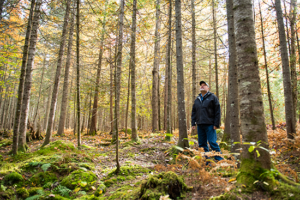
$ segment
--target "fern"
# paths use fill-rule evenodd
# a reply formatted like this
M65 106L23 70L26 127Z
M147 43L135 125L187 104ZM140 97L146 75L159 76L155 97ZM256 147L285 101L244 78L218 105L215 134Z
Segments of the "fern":
M69 193L73 191L64 186L58 185L53 191L54 194L58 194L64 197L69 197Z
M47 164L43 164L41 167L44 172L46 172L51 166L51 164L49 163L45 163Z
M30 197L29 197L24 200L34 200L38 199L43 195L35 195Z

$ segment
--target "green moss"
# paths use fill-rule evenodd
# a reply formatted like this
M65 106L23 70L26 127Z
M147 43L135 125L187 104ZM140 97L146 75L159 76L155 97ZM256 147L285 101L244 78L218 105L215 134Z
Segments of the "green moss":
M24 183L24 179L21 174L20 174L16 172L11 172L13 173L7 174L4 178L4 183L7 185L15 185L15 184L19 186L20 186Z
M86 195L82 196L78 198L74 199L75 200L99 200L99 198L94 195Z
M131 135L132 134L132 130L131 129L127 129L127 134ZM119 132L124 132L124 134L126 129L123 129Z
M49 171L45 172L41 172L34 175L29 179L31 185L36 186L42 186L49 182L53 182L57 180L57 178L55 174L51 172L47 172Z
M25 198L29 197L29 191L28 193L27 189L23 188L20 188L16 190L16 194L20 197L24 199Z
M128 175L134 176L143 175L141 174L148 173L150 170L147 168L145 168L138 165L134 165L130 166L122 166L120 169L119 175L124 176L130 176ZM107 176L109 178L115 175L115 172L116 168L112 170Z
M29 195L32 196L40 193L37 191L43 191L43 187L32 187L28 189Z
M66 142L62 140L58 140L53 142L52 142L42 147L38 152L40 155L46 155L51 151L57 152L57 149L62 150L75 150L74 144L71 142Z
M4 147L8 146L12 144L12 140L10 139L4 139L0 141L0 147Z
M97 179L97 177L94 173L90 171L86 172L82 170L76 170L62 180L61 185L68 187L68 188L74 190L78 185L86 191L89 190L92 185L94 184Z
M101 200L103 199L113 200L117 199L128 200L132 200L139 199L140 189L140 187L138 187L127 185L125 185L121 187L114 191L114 193L108 197L104 197L102 198L100 197Z
M15 193L12 189L8 189L4 191L0 191L0 199L13 199L13 198L15 194Z
M94 171L95 169L95 167L93 163L79 163L78 165L79 167L83 167L89 170L90 170Z
M86 145L82 144L81 147L82 149L95 150L97 148L93 147Z
M146 199L144 200L153 199L159 199L160 196L169 194L170 198L175 199L184 197L186 192L190 189L189 188L184 182L182 178L181 178L173 172L170 171L168 172L161 173L157 175L150 176L147 180L143 181L140 192L140 199Z
M285 184L286 183L280 183L280 185L270 192L272 199L279 200L296 200L300 199L300 192L299 188Z
M105 193L106 189L106 187L104 183L102 182L101 182L94 194L97 198L98 197L102 194Z

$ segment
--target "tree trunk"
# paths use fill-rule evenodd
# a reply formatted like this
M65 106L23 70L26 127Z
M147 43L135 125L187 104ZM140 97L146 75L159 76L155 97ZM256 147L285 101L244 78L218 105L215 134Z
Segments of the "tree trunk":
M13 134L13 139L12 152L15 156L17 154L18 146L18 135L19 131L20 117L22 102L24 85L24 81L26 72L26 66L28 53L28 49L31 32L32 24L32 20L34 9L35 4L35 0L31 0L31 6L28 21L25 39L25 45L24 43L22 62L20 78L17 99L16 109L14 121ZM0 0L3 1L4 3L4 0Z
M229 121L230 125L229 129L230 133L231 151L233 152L237 152L236 148L237 149L241 148L239 144L234 145L233 143L236 142L240 142L239 117L239 110L238 87L239 84L238 81L237 73L238 75L237 63L236 40L236 36L234 31L235 21L235 17L233 7L233 0L227 0L226 2L227 14L228 28L228 32L229 38L228 36L229 46L229 63L228 86L228 92L229 106L228 104L229 112L228 110L229 115L226 117L229 117Z
M33 20L32 25L32 29L30 39L30 43L26 71L26 75L25 80L23 97L22 104L23 105L18 108L21 108L20 124L19 131L19 140L18 149L21 151L25 151L27 150L26 139L26 134L27 122L30 99L30 95L32 82L32 70L34 59L36 49L36 45L38 36L38 31L40 16L40 9L42 2L41 0L37 0L35 8ZM15 120L15 125L17 125L19 121ZM20 92L17 93L20 94Z
M77 34L76 41L76 57L77 75L77 114L77 142L78 148L79 150L81 145L81 141L80 122L80 51L79 53L80 47L80 43L79 45L80 39L80 26L80 0L77 0L77 7L76 12L77 10L76 17L76 36Z
M69 75L70 68L71 62L71 54L73 43L74 23L74 19L75 15L72 11L71 18L70 26L69 37L67 53L67 57L65 69L64 80L62 96L61 108L60 115L59 124L57 134L61 136L63 135L64 131L65 124L67 112L68 102L69 98L68 97ZM71 87L72 89L72 85L71 83Z
M283 0L284 4L285 14L285 20L286 24L285 22L286 30L286 35L288 47L289 52L288 50L289 55L291 55L290 38L289 35L288 20L288 16L286 6L286 0Z
M129 67L128 82L128 86L127 90L128 88L127 95L126 107L125 116L125 137L127 137L127 133L128 121L128 113L129 105L130 91L131 87L130 86L131 70L130 67L131 67L129 63Z
M296 31L297 46L298 52L298 57L299 69L300 71L300 47L299 42L298 31ZM298 110L299 116L299 124L300 122L300 106L299 108L299 112ZM297 25L296 23L296 30L298 30Z
M176 24L176 47L177 69L177 90L178 108L178 112L179 134L179 140L177 145L183 148L188 147L189 147L187 132L186 118L185 105L185 100L184 95L185 97L184 88L184 83L183 62L182 41L181 9L181 0L176 0L175 2Z
M44 129L46 129L48 124L48 118L50 109L50 105L51 99L50 98L52 90L52 86L51 84L48 90L49 90L48 96L46 97L48 97L46 111L45 119L44 124Z
M192 18L192 100L196 99L197 95L197 91L196 74L196 30L195 11L195 6L194 1L196 0L191 0ZM196 135L197 133L197 131L196 130L192 130L192 135ZM188 125L189 127L189 122Z
M154 59L153 72L152 70L153 76L152 95L152 132L155 132L159 130L158 123L158 73L160 61L160 22L161 24L160 17L160 0L156 0L156 18L155 37L154 55Z
M121 0L120 10L119 19L119 29L118 44L117 63L115 75L115 117L114 122L115 122L113 134L116 138L112 139L116 141L116 166L117 164L116 174L120 173L120 168L118 150L119 141L118 130L119 120L120 112L119 114L120 100L120 88L121 78L122 58L122 52L123 42L122 44L123 36L123 29L124 9L124 4L125 4L124 0Z
M46 65L45 67L46 60L46 56L44 55L43 67L42 72L41 78L39 91L38 100L34 116L33 120L32 124L33 123L34 126L35 122L38 112L40 99L42 86L44 74L44 72Z
M138 139L137 129L136 118L136 74L135 55L136 35L136 22L137 4L137 0L133 0L133 6L132 21L131 40L130 55L131 83L131 128L132 132L131 139L133 141L137 141Z
M275 124L274 116L273 114L272 101L270 88L269 75L267 62L267 58L265 45L264 30L262 14L261 9L260 3L259 1L259 5L260 17L261 25L262 43L263 47L264 61L266 73L267 85L268 97L270 113L271 116L272 128L274 130L276 129Z
M215 64L214 62L215 66L215 79L216 91L216 95L219 100L219 92L218 75L218 68L217 51L217 32L216 21L215 4L215 0L213 0L212 3L213 20L213 24L214 44L214 50Z
M167 100L168 98L167 105L167 122L166 120L167 128L166 126L167 133L171 134L172 133L172 129L171 124L172 124L171 113L171 99L172 99L171 95L171 91L172 87L171 88L172 83L171 82L172 78L171 63L171 53L172 35L172 0L169 0L168 25L168 32L167 51L167 61L166 65L167 69L167 76L166 80L168 81L166 85L167 85L167 89L166 87L167 93ZM170 141L170 136L166 135L165 138L165 140Z
M110 132L113 132L113 123L114 125L113 120L113 66L112 62L111 49L111 44L110 46L110 124L111 128Z
M297 0L291 0L290 13L290 17L291 37L291 43L290 62L291 76L292 92L293 102L294 110L293 108L294 114L294 123L296 124L296 119L297 111L296 113L297 107L297 98L298 94L297 89L297 81L296 62L296 38L296 29L295 25L296 23L297 5Z
M158 93L158 130L161 131L161 117L160 102L160 76L158 72L158 85L157 89ZM159 69L158 70L159 72Z
M258 64L257 51L256 47L254 23L253 19L252 2L251 0L233 0L234 22L236 41L236 46L239 84L240 110L241 127L243 139L243 142L254 142L257 144L260 140L262 146L268 149L268 140L264 116L263 102L262 98ZM269 152L263 149L257 148L253 152L248 152L249 144L243 144L243 149L241 155L241 167L239 176L237 177L237 181L250 187L253 186L253 182L261 176L261 169L265 169L270 170L271 166L271 161ZM259 152L260 156L256 153Z
M292 94L291 81L291 77L289 68L289 64L287 48L285 32L284 25L280 0L275 0L275 6L277 17L277 21L279 34L280 44L280 49L282 64L283 82L284 86L285 108L286 125L287 131L287 137L291 139L294 138L292 134L297 132L296 131L294 120L293 101Z
M89 134L93 135L97 133L96 127L97 121L97 117L98 99L99 88L100 78L101 72L102 60L104 45L105 28L106 20L106 9L108 1L108 0L105 1L104 18L102 24L103 24L102 29L100 47L99 58L97 72L96 83L94 95L94 100L92 113L91 128Z
M56 108L57 102L57 98L60 80L62 64L62 60L64 53L65 44L67 33L67 28L69 19L69 15L70 7L71 0L67 0L66 9L61 39L57 66L52 96L50 110L48 122L48 128L47 126L46 136L44 142L42 146L49 144L52 138L52 128L55 115Z

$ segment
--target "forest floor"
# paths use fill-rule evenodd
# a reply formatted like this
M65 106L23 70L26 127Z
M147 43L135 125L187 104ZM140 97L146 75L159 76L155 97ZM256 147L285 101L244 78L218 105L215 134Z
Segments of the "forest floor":
M148 191L160 184L159 179L154 183L148 182L151 186L143 195L140 188L146 186L146 181L158 174L171 171L176 173L179 179L183 179L186 186L186 191L181 191L180 199L209 199L233 191L240 194L235 197L239 199L300 199L299 193L286 192L286 194L279 194L275 191L271 194L262 190L247 194L241 191L248 186L237 184L235 178L238 171L237 167L238 163L234 156L224 149L221 154L227 159L219 162L212 159L214 154L205 154L212 158L206 159L202 150L197 148L197 136L190 136L190 149L183 151L175 146L178 139L178 132L174 131L171 141L166 141L164 132L154 133L143 131L139 132L139 142L131 142L130 135L125 136L125 132L120 132L119 159L121 171L118 175L113 174L116 167L116 145L109 145L112 136L107 133L102 133L96 136L82 135L82 150L76 149L77 145L76 137L71 130L67 130L62 138L54 133L52 143L41 149L42 141L35 141L29 142L29 152L12 156L8 154L11 149L11 138L0 138L0 151L2 155L0 165L0 179L1 183L0 194L0 199L25 199L29 200L40 199L141 199L170 199L159 190ZM276 130L268 129L268 134L273 164L280 172L295 182L299 182L300 174L300 147L299 128L294 141L286 139L286 133L284 129L284 124L280 124ZM19 176L10 172L16 172L23 177ZM169 194L174 199L175 194Z

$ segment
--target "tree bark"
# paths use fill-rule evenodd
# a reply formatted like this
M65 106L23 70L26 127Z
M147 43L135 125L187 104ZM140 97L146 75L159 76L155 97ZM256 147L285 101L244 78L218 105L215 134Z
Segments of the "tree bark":
M219 100L219 93L218 76L218 68L217 51L217 32L216 21L215 4L215 0L213 0L212 3L213 20L213 26L214 42L214 50L215 64L214 62L215 66L215 79L216 91L216 95Z
M55 113L56 109L58 92L60 80L62 65L62 60L63 58L65 45L67 33L67 29L69 18L70 6L71 0L67 0L66 5L66 10L65 14L63 27L61 39L57 66L52 96L50 110L48 122L48 125L44 142L42 146L49 144L52 138L52 130L53 122L55 117Z
M184 83L183 62L182 41L182 35L181 14L181 0L176 0L175 2L176 24L176 47L177 69L177 90L178 108L178 112L179 134L179 140L177 145L183 148L188 147L189 147L187 132L186 118L185 105L185 100L184 95L185 97L184 88Z
M158 74L160 59L160 25L161 21L160 20L160 0L156 0L156 18L155 37L154 55L154 59L153 72L152 70L153 76L152 95L152 131L155 132L159 130L158 123Z
M229 121L230 125L229 130L230 132L224 134L224 135L230 133L230 137L231 149L232 152L239 152L235 150L240 148L240 144L232 144L235 142L240 142L239 117L239 111L238 88L238 80L237 73L238 75L237 63L236 40L234 29L235 23L235 19L233 7L233 0L226 0L227 18L228 30L229 52L229 61L228 84L228 94L229 104L227 108L229 109L227 117L229 117ZM227 142L229 141L224 141Z
M113 132L113 123L114 125L113 120L113 66L112 62L111 49L111 44L110 46L110 124L111 128L110 132Z
M300 71L300 47L299 42L298 31L296 31L297 46L298 52L298 57L299 69ZM297 109L299 109L298 114L299 112L299 124L300 122L300 107ZM296 23L296 30L298 30L297 25Z
M243 142L247 143L254 142L257 144L261 141L261 145L268 150L268 140L264 116L264 112L259 73L257 53L255 37L255 30L253 18L252 1L250 0L233 0L234 20L236 43L238 74L238 83L240 102L240 111L241 127L243 139ZM238 182L245 184L247 181L247 186L252 186L255 179L261 175L261 169L270 170L271 166L271 161L269 152L260 148L255 148L255 150L251 152L247 151L250 145L244 143L242 147L240 175L237 178ZM259 152L260 156L256 153ZM250 174L254 177L248 175Z
M80 122L80 43L79 45L80 41L80 0L77 0L76 19L76 36L77 34L76 41L76 57L77 75L76 77L77 81L77 141L78 149L82 148L81 147L81 141Z
M70 26L69 37L67 53L67 57L65 69L64 80L62 96L61 107L59 123L57 134L61 136L63 135L64 131L65 124L67 112L68 102L69 98L68 96L69 78L69 74L71 63L71 53L73 45L73 41L74 25L74 18L75 16L72 11L71 18ZM71 83L71 87L72 89L72 85Z
M287 130L287 137L291 139L294 138L292 134L297 132L296 131L294 120L293 101L292 95L291 80L288 55L286 40L284 25L280 0L275 0L275 7L276 11L278 28L279 34L280 46L280 50L282 63L283 83L284 87L285 107L286 126Z
M296 38L296 29L295 24L296 24L297 4L297 0L291 0L290 13L290 17L291 37L291 42L290 47L291 45L290 60L291 77L292 91L293 102L294 110L293 108L294 114L294 122L296 125L297 111L296 113L297 107L297 98L298 94L297 89L297 81L296 62Z
M40 99L42 86L44 74L44 72L46 65L45 67L46 60L46 56L44 55L43 67L42 72L41 78L39 91L38 100L36 107L36 108L33 120L33 124L34 126L35 122L38 112Z
M124 0L121 0L120 10L119 19L119 29L118 44L117 63L115 75L115 122L113 134L116 138L112 139L116 141L116 166L117 164L116 174L120 173L120 168L118 150L119 141L118 130L120 111L119 113L120 101L120 88L121 78L122 58L122 52L123 42L122 44L123 36L123 30L124 10L124 4L125 4Z
M106 9L108 1L108 0L105 1L105 5L104 18L102 24L102 29L100 47L99 58L97 72L96 83L94 95L94 100L92 114L91 127L90 132L89 134L93 135L97 133L96 125L97 123L97 117L98 99L99 87L101 71L102 61L104 45L105 28L106 20Z
M167 53L167 76L168 74L167 81L168 81L167 86L167 100L168 98L167 107L167 133L171 134L172 133L172 129L171 124L172 124L171 111L171 98L172 100L171 91L172 87L171 86L172 75L171 64L171 53L172 35L172 0L169 0L169 11L168 16L169 14L168 25L168 34ZM170 141L170 136L166 135L165 139L168 141Z
M289 55L291 55L291 51L290 40L288 24L288 16L286 8L286 0L283 0L285 12L285 20L286 24L285 22L286 30L286 35L288 48L289 52L288 50Z
M27 122L30 99L30 95L32 82L32 69L36 50L36 46L38 35L38 31L40 16L40 9L42 2L41 0L37 0L35 8L34 14L30 39L30 44L29 48L27 64L26 69L26 73L24 87L24 91L23 95L22 106L20 106L21 110L20 122L19 133L19 137L18 150L23 151L27 151L26 138L26 134ZM15 122L17 126L18 121L15 121Z
M260 3L259 1L259 5L260 17L261 25L262 43L263 47L264 61L266 73L266 78L268 95L269 107L271 119L272 125L272 129L274 130L276 129L275 124L274 116L273 114L272 101L270 87L269 75L267 62L267 58L265 45L264 30L262 14L261 9Z
M136 22L137 4L137 0L133 0L133 4L132 23L131 37L130 62L131 82L131 126L132 134L131 138L133 141L137 141L138 139L137 129L136 118L136 74L135 55L136 35Z
M32 20L34 9L35 4L35 0L31 0L31 6L28 21L25 39L25 44L24 44L22 61L20 78L18 91L18 95L15 114L13 132L13 139L12 152L15 156L16 155L18 150L18 135L19 131L20 117L22 102L24 85L24 81L26 72L26 67L28 52L29 40L30 40L32 24ZM4 0L0 0L3 1L4 3Z

